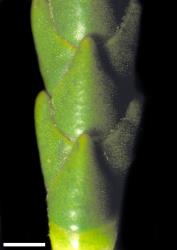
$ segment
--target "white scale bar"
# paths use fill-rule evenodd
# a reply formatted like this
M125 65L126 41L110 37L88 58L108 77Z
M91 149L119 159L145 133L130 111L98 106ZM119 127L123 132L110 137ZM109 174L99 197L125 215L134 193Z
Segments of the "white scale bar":
M45 243L3 243L3 247L45 247Z

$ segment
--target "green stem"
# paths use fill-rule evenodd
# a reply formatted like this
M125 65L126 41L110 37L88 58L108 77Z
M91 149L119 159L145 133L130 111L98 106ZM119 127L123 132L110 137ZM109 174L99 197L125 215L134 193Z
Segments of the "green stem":
M121 24L118 23L115 1L103 0L66 0L33 0L32 11L32 28L41 71L47 92L42 91L37 98L35 110L36 131L43 174L47 191L47 200L50 235L53 250L92 250L113 250L118 236L119 220L125 179L127 171L134 157L133 150L141 116L142 107L141 100L135 86L135 57L137 49L137 41L141 12L141 7L137 0L130 0ZM124 112L121 101L121 86L128 90L133 89L132 95L128 94L129 99L126 103L126 108Z

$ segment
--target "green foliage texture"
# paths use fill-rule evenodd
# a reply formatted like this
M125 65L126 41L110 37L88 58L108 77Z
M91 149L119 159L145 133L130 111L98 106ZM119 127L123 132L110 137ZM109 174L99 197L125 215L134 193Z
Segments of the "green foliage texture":
M117 239L123 186L127 171L134 158L134 147L142 111L142 105L141 96L136 89L136 82L135 65L137 50L139 26L141 15L141 6L137 0L124 1L100 0L33 0L32 7L32 27L36 49L38 55L40 69L46 89L39 94L36 101L35 110L36 131L42 169L46 186L49 223L49 232L53 250L113 250ZM121 2L127 3L122 16Z

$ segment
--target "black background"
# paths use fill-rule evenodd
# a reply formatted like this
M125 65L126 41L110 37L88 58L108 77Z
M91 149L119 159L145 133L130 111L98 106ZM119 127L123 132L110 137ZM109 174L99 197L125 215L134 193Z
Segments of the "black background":
M176 181L177 177L175 173L176 161L175 128L174 124L176 113L175 107L176 101L175 90L176 76L174 48L173 42L176 31L173 27L175 16L172 12L174 6L171 2L168 6L164 1L143 0L144 9L142 20L142 28L140 40L140 47L137 60L137 72L141 80L141 87L147 101L142 124L143 134L138 147L137 157L131 169L128 182L125 202L124 215L121 238L121 250L142 249L177 249L177 243L175 226L177 226L175 201L176 197ZM0 94L1 104L0 108L1 138L1 153L0 164L3 174L1 174L2 194L2 242L47 242L47 249L49 249L47 234L48 228L47 223L44 185L40 168L35 136L33 113L35 97L43 87L38 67L30 26L30 0L5 0L0 2Z
M2 148L3 146L3 152L1 160L1 167L3 170L3 181L2 232L2 237L4 242L46 242L47 228L46 208L45 199L45 191L39 161L35 135L33 114L34 112L34 101L36 96L43 87L43 83L38 70L38 64L32 38L30 23L30 9L31 1L25 0L6 0L1 3L0 23L1 27L0 34L1 32L1 91L1 123L3 127L1 134L3 137Z

